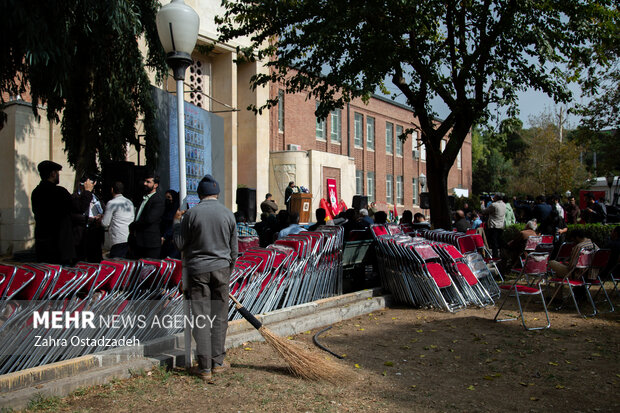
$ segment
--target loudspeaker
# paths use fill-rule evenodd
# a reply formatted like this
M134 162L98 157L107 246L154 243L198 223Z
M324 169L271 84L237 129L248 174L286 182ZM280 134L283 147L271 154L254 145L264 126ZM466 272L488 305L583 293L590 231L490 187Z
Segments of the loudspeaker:
M429 193L427 192L424 192L420 193L420 208L423 209L430 209L430 202Z
M236 192L236 202L238 207L237 209L245 214L247 222L256 222L256 213L257 209L256 202L256 189L252 188L238 188Z
M360 195L356 195L354 196L353 197L352 204L352 208L358 211L361 209L367 209L368 207L368 197L366 196Z

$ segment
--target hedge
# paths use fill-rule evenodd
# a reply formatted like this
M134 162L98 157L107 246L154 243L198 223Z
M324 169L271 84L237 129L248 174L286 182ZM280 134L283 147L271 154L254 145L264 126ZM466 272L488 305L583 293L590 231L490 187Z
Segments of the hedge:
M597 246L604 247L610 239L610 235L613 229L617 224L606 225L598 224L570 224L568 227L568 232L566 235L566 239L572 230L579 229L585 231L587 237L591 239ZM524 230L525 224L521 223L517 223L506 228L503 233L503 239L505 243L515 238L518 232Z

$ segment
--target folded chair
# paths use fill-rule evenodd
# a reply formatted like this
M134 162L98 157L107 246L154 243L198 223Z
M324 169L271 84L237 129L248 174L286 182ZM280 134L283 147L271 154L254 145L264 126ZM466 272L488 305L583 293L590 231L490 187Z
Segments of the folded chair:
M549 317L541 285L545 278L549 257L549 253L543 253L531 252L525 259L524 265L514 283L500 286L500 288L507 291L507 294L493 319L497 322L510 321L518 319L516 317L499 319L498 317L509 297L516 297L516 299L523 327L527 330L535 330L549 328L551 323ZM528 327L525 319L524 312L531 299L537 295L540 297L547 320L546 326ZM526 303L522 304L522 297L528 297Z

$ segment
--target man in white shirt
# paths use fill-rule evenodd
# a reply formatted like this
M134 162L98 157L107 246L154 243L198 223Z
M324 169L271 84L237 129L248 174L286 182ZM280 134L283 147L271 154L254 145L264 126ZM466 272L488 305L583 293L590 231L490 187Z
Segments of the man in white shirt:
M493 199L494 201L489 207L480 212L488 216L487 225L485 230L493 258L499 258L500 255L501 239L505 223L506 205L503 201L501 196L495 195Z
M110 249L109 258L125 258L128 251L128 247L129 225L134 221L134 207L131 201L122 195L125 186L120 182L115 182L111 189L113 198L106 204L105 212L102 221L102 225L106 230L105 247Z

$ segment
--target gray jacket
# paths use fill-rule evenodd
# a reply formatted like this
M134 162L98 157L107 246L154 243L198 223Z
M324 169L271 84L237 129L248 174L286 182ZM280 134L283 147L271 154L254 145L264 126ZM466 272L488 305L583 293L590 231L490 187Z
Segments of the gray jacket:
M492 203L489 207L480 212L484 214L488 214L488 220L487 224L488 228L504 229L505 225L504 221L506 213L506 204L501 200Z
M174 241L178 249L184 253L184 264L191 273L203 273L234 266L238 253L238 237L235 219L232 212L215 199L203 199L195 206L187 211L184 215L181 222L175 221L173 228Z

